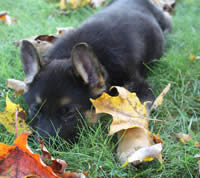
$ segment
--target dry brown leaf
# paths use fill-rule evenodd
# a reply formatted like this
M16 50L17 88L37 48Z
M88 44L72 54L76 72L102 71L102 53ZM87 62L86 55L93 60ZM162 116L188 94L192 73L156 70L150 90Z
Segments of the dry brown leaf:
M200 148L200 143L197 141L195 141L194 147L196 148Z
M151 108L152 109L150 110L155 109L163 103L164 96L167 94L171 86L170 82L166 87L156 99L153 104Z
M52 168L52 169L57 175L61 176L65 173L64 171L67 165L67 163L63 160L53 158L44 145L43 141L39 140L40 144L40 146L42 153L41 158L43 162L47 165Z
M122 164L132 161L133 164L137 164L144 161L148 161L154 158L158 158L162 162L161 152L162 148L158 145L152 148L152 145L163 143L160 139L148 131L148 121L151 120L148 115L146 111L145 105L141 104L138 98L135 93L131 93L123 87L115 87L120 95L113 97L104 92L100 97L95 100L91 99L91 101L96 109L96 113L105 113L109 114L113 116L113 121L110 127L109 132L109 136L117 132L118 132L118 138L121 140L118 146L117 153L119 159ZM158 151L154 154L151 150L160 150L160 152ZM142 159L135 160L140 157ZM143 153L143 158L140 154ZM137 157L137 152L139 155Z
M15 92L17 95L21 95L24 91L26 87L26 83L25 85L24 81L17 80L13 79L8 79L8 83L7 87L15 90Z
M186 134L181 132L174 135L183 143L186 143L192 140L192 138L191 134Z
M43 65L47 63L48 62L46 57L47 53L47 51L51 48L53 44L57 39L58 38L54 35L41 35L37 36L34 36L26 39L15 41L13 44L17 47L21 47L22 41L25 40L26 40L32 43L36 49L40 58L40 62L42 66Z
M174 14L175 10L176 0L152 0L153 3L158 7L164 11L172 15Z
M162 162L162 156L161 154L162 146L161 144L163 143L161 139L157 138L157 142L155 142L153 138L156 137L153 134L146 130L139 127L134 127L125 131L121 131L118 134L119 139L121 139L117 149L117 154L120 162L125 166L129 163L133 163L135 165L139 164L145 161L152 161L154 158L160 160L158 161Z
M42 152L41 159L47 166L51 167L51 168L56 175L63 178L87 178L85 177L89 174L88 173L87 171L82 173L73 172L67 171L65 173L65 169L67 166L68 165L64 160L58 159L53 158L44 145L43 141L42 141L38 139L38 140L40 143L40 147Z

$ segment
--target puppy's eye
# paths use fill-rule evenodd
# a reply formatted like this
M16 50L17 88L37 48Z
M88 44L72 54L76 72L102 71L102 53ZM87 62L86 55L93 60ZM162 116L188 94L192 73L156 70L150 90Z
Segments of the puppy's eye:
M63 107L59 109L59 114L61 115L65 115L69 113L69 108L67 107Z

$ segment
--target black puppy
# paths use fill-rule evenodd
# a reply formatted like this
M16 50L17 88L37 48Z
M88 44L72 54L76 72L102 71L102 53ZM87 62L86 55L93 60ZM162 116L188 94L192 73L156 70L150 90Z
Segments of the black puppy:
M164 31L171 31L171 23L165 14L148 0L113 0L107 7L88 19L77 29L65 35L58 40L48 54L48 59L49 63L44 66L41 66L38 54L32 44L27 41L22 41L21 52L21 58L25 75L26 90L24 96L30 110L30 117L33 118L33 127L41 136L48 137L48 135L54 136L58 130L60 135L65 139L73 139L76 134L76 128L79 117L79 112L83 114L90 109L91 105L89 98L94 98L102 94L102 92L107 91L112 85L123 86L132 92L136 92L142 102L147 101L153 101L154 98L151 87L143 80L146 72L144 64L148 63L153 59L157 59L161 57L165 48Z

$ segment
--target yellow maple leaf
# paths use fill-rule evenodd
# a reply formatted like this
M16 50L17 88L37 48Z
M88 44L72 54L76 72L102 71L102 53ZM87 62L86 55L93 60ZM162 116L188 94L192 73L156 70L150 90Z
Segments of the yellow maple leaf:
M119 87L114 87L118 90L119 94L119 95L113 97L104 92L97 100L90 99L96 109L96 113L104 113L111 114L113 117L113 121L110 127L109 135L111 135L122 130L130 128L137 126L139 126L145 129L149 128L148 127L148 117L145 106L146 105L142 105L139 100L135 93L131 93L127 90L125 88Z
M7 131L12 133L16 133L16 128L17 130L17 134L21 134L23 132L27 132L31 133L31 131L27 124L25 123L26 115L25 111L18 105L15 104L11 102L7 95L6 97L6 105L5 110L4 112L0 112L0 122L7 130ZM17 119L17 123L16 125L16 121ZM17 113L17 117L16 115Z
M136 93L132 93L122 87L115 86L119 94L118 96L111 96L106 93L104 93L98 98L96 100L90 99L96 109L96 113L105 113L109 114L113 116L113 121L110 127L109 132L109 136L117 132L120 140L118 147L117 152L118 157L121 163L131 163L136 164L140 163L144 161L150 161L156 158L162 161L161 153L162 147L162 141L159 137L155 136L150 132L148 130L148 121L151 120L146 110L146 104L141 104L140 100L136 95Z

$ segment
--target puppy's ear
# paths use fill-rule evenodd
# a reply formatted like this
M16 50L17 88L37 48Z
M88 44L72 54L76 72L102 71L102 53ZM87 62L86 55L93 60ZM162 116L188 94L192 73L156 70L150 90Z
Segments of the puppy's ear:
M176 5L176 1L175 1L171 3L170 6L174 9Z
M40 62L39 56L35 48L32 43L28 42L30 41L23 40L21 46L20 52L20 56L23 68L25 75L25 76L24 80L26 84L30 84L34 79L34 78L39 71L40 69Z
M106 84L105 84L107 77L106 71L105 71L103 67L99 62L96 56L92 50L88 45L87 43L80 43L76 45L73 48L71 56L72 64L75 71L80 75L86 85L87 83L89 87L94 95L98 95L102 93L106 88Z

